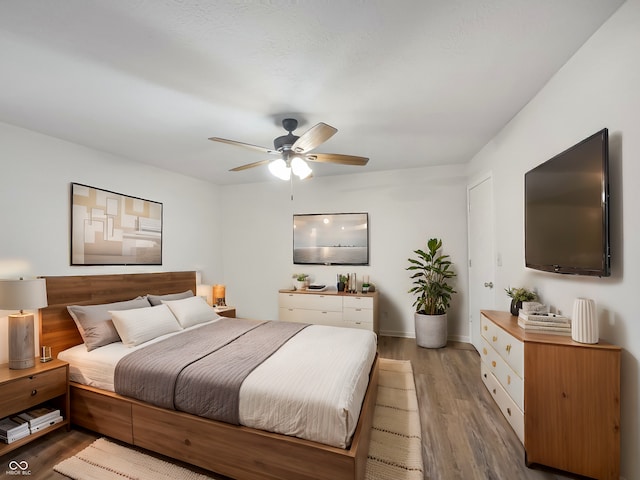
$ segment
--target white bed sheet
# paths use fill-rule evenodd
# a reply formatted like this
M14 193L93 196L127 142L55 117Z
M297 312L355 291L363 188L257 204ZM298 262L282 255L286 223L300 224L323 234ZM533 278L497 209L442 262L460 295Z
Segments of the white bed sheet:
M293 337L268 359L255 369L245 380L240 391L240 424L253 428L294 436L342 448L347 447L355 430L368 383L370 370L377 350L376 335L370 331L346 328L311 325ZM113 392L115 366L121 358L135 350L151 343L179 333L164 336L136 347L126 347L120 342L110 344L88 352L84 345L78 345L60 353L57 357L70 363L70 380Z

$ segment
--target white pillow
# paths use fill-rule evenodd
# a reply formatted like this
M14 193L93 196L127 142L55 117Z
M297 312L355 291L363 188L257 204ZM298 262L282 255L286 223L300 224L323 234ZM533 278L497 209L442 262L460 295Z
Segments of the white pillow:
M113 323L124 345L128 347L135 346L153 339L165 334L176 332L182 329L177 320L166 305L159 305L157 306L128 310L110 311Z
M168 306L182 327L185 328L220 318L213 308L200 296L195 296L177 300L163 300L162 303Z

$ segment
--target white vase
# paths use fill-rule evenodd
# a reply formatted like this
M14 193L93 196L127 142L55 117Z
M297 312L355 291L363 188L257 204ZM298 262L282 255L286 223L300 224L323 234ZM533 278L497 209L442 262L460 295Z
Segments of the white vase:
M594 344L599 342L599 332L595 304L594 300L583 298L576 298L574 302L571 330L572 339L577 342L588 344Z

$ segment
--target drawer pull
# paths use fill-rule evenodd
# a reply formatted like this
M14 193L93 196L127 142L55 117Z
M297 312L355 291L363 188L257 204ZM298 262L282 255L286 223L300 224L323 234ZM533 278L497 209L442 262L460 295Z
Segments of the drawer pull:
M36 393L38 393L36 389L33 389L31 392L31 396L34 396L38 394Z
M356 325L360 325L363 323L361 322L355 322Z
M497 394L495 387L492 391L494 394Z
M508 406L507 411L508 415L511 416L511 410Z
M484 378L487 378L487 374L485 373L483 374Z
M487 349L483 347L483 354L486 355L488 354L487 350L485 350Z
M512 348L511 344L507 344L505 348L506 348L506 352L509 353L510 353L511 348Z
M496 361L492 361L491 363L494 368L496 367Z
M486 332L488 330L488 326L486 325L484 325L483 328Z
M511 378L509 374L507 377L507 382L509 386L511 383Z
M358 308L356 309L354 309L358 312L362 311L362 309Z
M498 338L496 337L498 336L493 336L492 338L493 342L496 342Z

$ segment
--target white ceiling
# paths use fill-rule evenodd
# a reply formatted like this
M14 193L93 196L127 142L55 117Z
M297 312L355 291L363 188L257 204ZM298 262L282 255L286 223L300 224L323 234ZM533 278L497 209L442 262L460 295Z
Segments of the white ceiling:
M206 140L213 135L272 148L273 137L285 134L279 122L289 115L301 120L298 135L321 120L339 129L337 134L314 151L369 156L367 167L313 164L315 176L468 162L529 100L623 2L619 0L215 0L3 0L0 5L0 120L93 148L221 184L243 183L273 179L265 166L239 172L227 172L231 168L266 158L258 152Z

